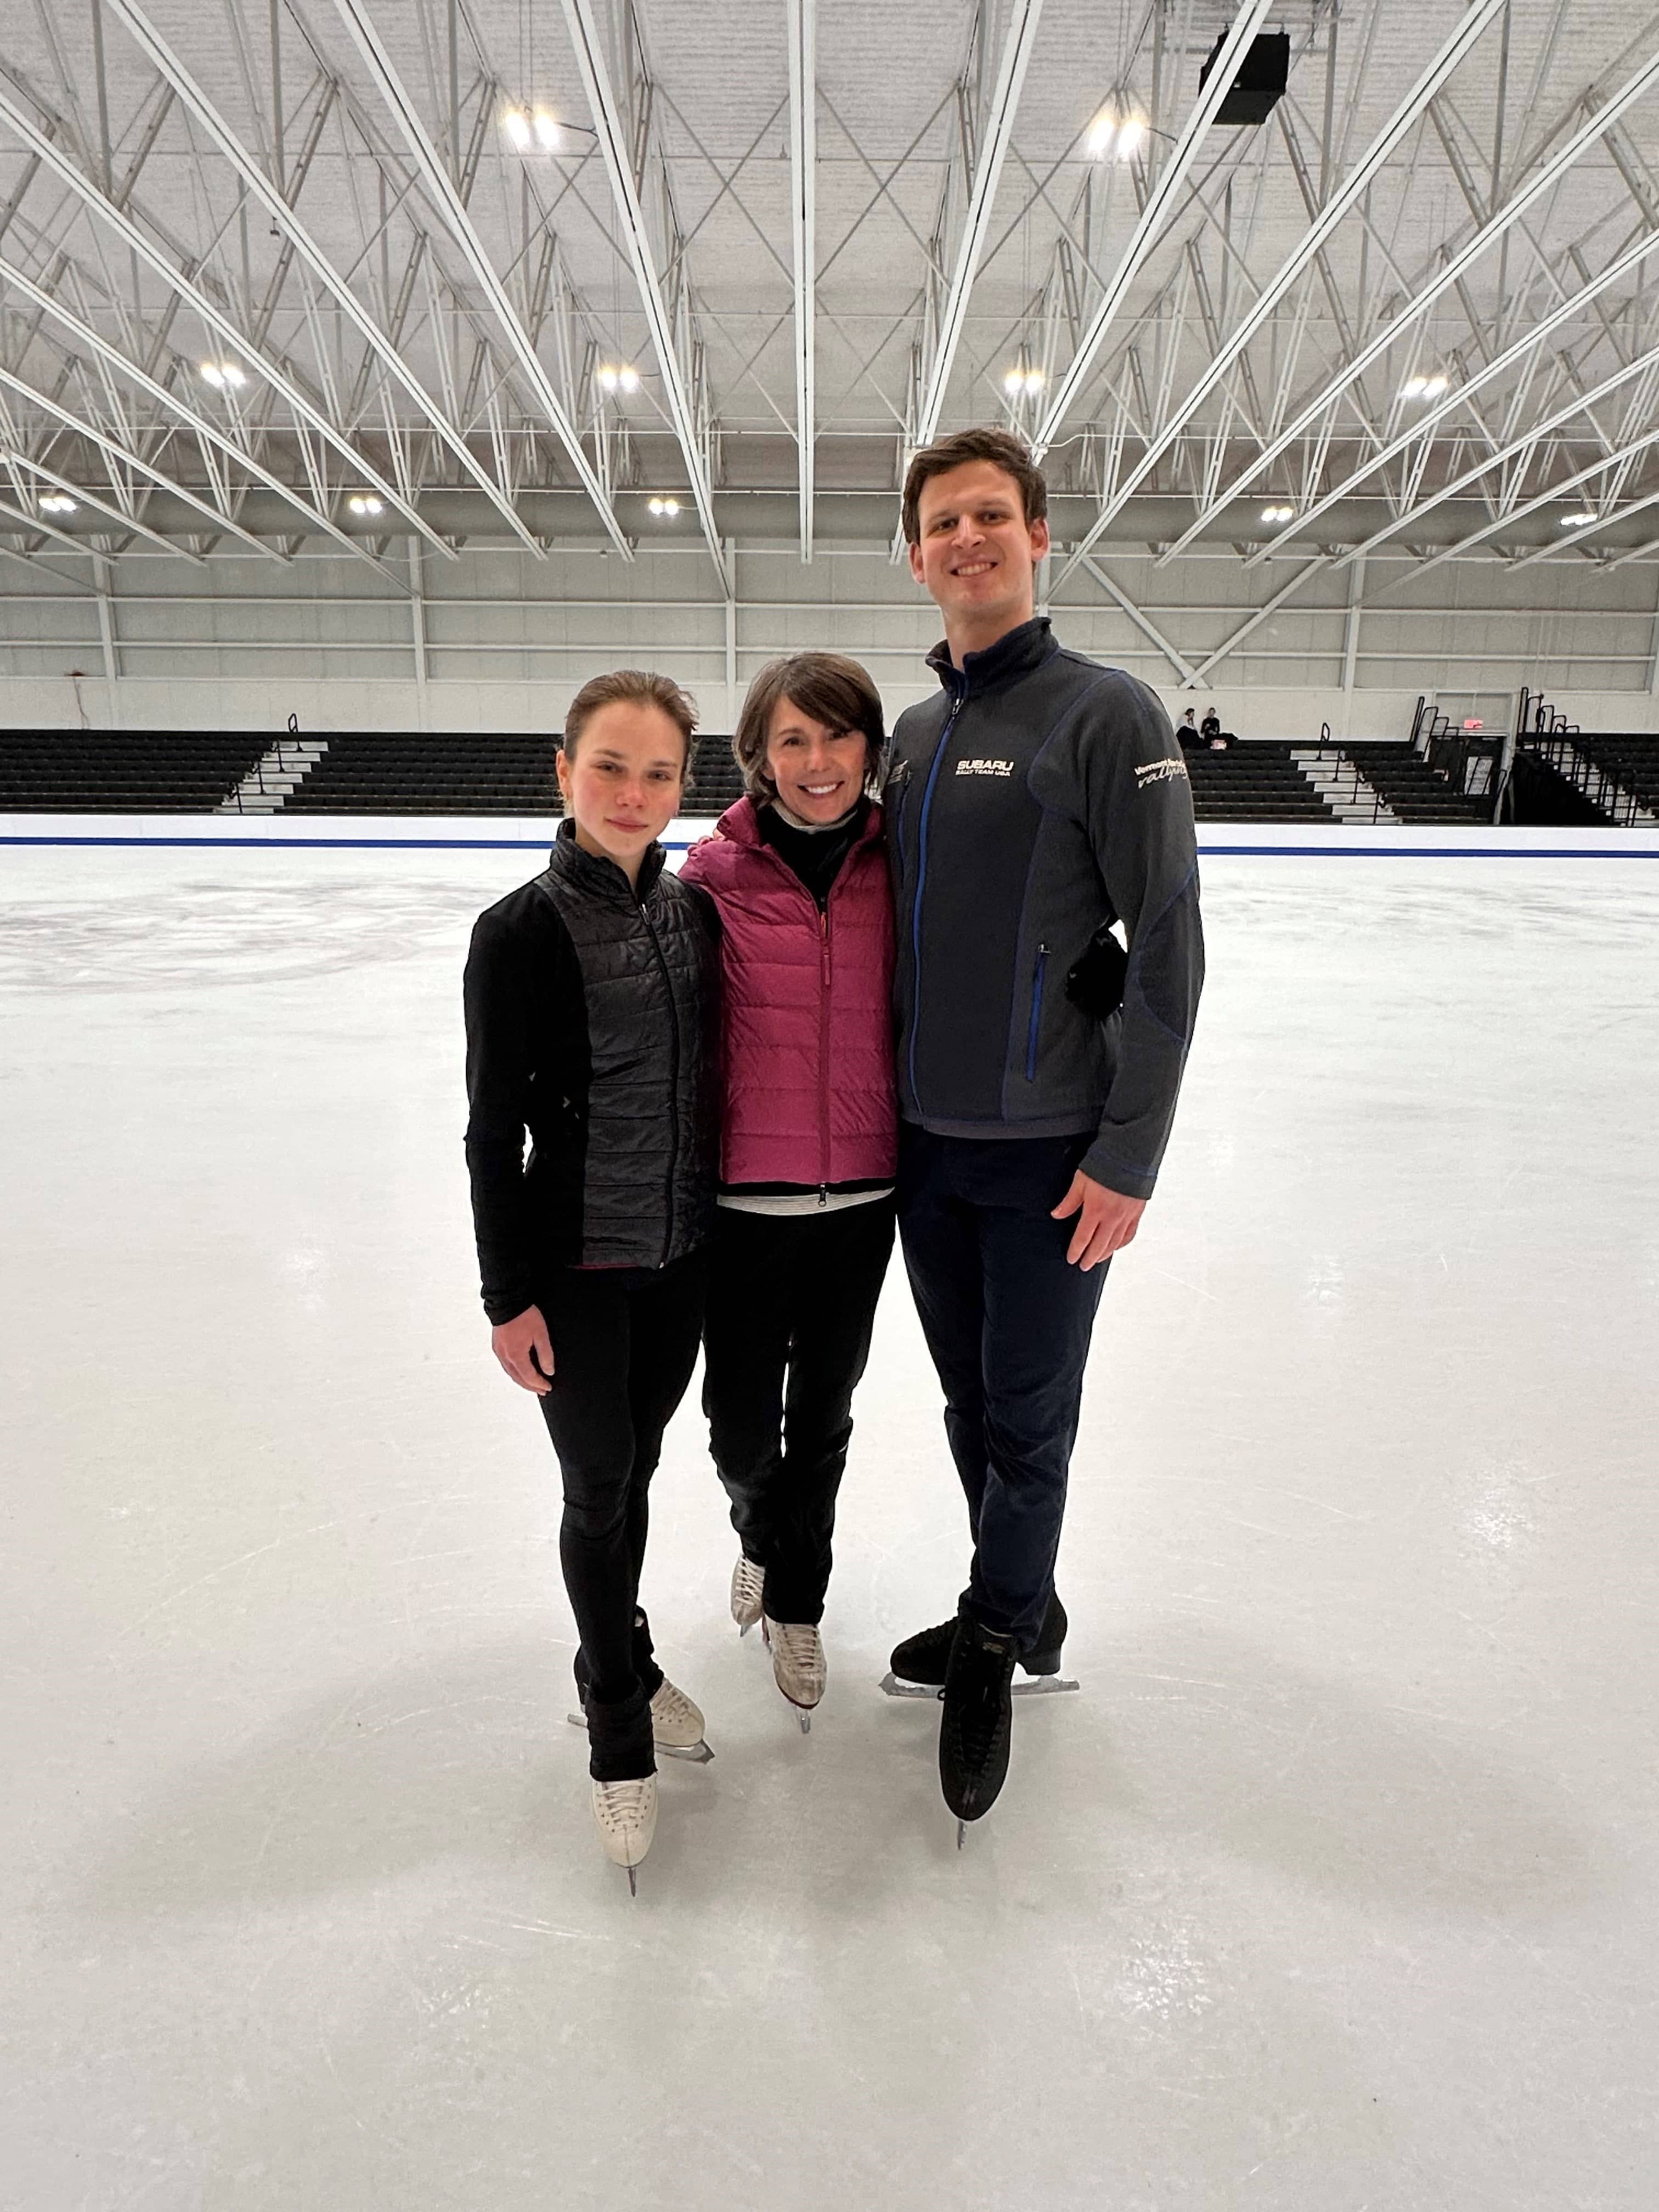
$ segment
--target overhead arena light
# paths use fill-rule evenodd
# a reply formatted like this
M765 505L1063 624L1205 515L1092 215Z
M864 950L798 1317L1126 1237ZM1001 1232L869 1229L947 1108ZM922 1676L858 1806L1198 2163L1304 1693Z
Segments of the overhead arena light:
M543 110L537 110L533 120L537 142L544 151L552 152L557 149L561 142L561 126L551 114Z
M1146 135L1146 125L1137 115L1121 116L1109 108L1100 114L1088 130L1085 144L1091 157L1102 161L1109 157L1123 161L1132 159L1144 143Z
M679 511L679 501L672 496L665 497L653 496L647 502L649 512L654 516L666 518L675 516Z
M1291 505L1270 505L1261 511L1261 519L1264 523L1276 525L1285 523L1294 520L1295 509Z
M72 498L60 493L52 493L41 496L37 504L42 512L57 514L68 514L76 511L77 502Z
M1597 519L1594 511L1583 511L1564 514L1560 519L1560 526L1565 527L1572 527L1586 526L1595 522Z
M383 512L383 502L374 495L351 495L347 502L349 510L354 515L369 517L379 515Z
M1435 398L1443 394L1449 387L1450 378L1442 372L1430 374L1413 375L1402 385L1401 397L1409 399Z
M510 143L519 150L527 150L532 143L533 132L530 118L521 110L514 107L507 109L502 117L503 126Z
M239 389L246 385L247 378L242 368L234 361L210 362L200 364L200 374L204 382L216 389Z
M1042 389L1046 380L1041 369L1016 366L1004 376L1003 389L1012 397L1035 393Z
M641 381L637 370L630 365L616 366L605 364L597 370L597 380L602 389L607 392L621 391L630 393L638 390Z

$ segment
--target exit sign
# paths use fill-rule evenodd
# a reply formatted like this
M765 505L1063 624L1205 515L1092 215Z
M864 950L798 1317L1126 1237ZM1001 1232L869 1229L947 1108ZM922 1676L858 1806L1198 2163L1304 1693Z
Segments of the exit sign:
M1462 726L1463 730L1468 732L1480 732L1484 726L1481 718L1465 718Z

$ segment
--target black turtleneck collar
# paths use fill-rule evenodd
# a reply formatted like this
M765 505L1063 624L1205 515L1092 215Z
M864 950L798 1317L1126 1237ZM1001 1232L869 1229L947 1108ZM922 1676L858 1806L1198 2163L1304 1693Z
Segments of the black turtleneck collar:
M1060 648L1052 636L1050 618L1039 615L1010 630L981 652L966 653L960 670L952 662L947 641L943 641L927 655L927 665L936 671L944 687L963 696L981 692L998 684L1030 672Z
M568 817L559 826L550 857L550 866L596 895L643 904L659 879L667 857L663 844L653 841L642 855L636 884L630 885L625 872L617 862L603 855L589 853L576 842L574 821Z

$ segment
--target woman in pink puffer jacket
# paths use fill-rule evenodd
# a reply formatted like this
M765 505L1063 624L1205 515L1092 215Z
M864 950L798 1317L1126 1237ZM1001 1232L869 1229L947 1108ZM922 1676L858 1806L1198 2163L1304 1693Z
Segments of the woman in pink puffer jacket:
M711 1243L706 1325L704 1409L741 1551L732 1582L732 1611L742 1631L761 1620L780 1690L799 1711L803 1729L823 1692L826 1669L820 1627L830 1573L836 1499L852 1431L851 1401L868 1355L876 1306L893 1243L897 1121L892 1047L893 919L878 789L885 739L881 701L866 671L836 654L801 653L769 664L750 687L732 744L749 793L689 854L681 874L712 896L723 923L722 1121L720 1205Z

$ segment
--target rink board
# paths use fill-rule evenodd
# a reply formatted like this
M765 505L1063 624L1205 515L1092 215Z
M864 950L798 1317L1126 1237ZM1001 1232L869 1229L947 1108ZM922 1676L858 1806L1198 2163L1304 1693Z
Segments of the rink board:
M544 848L556 829L557 817L262 816L0 814L0 845L228 847L426 850ZM1362 825L1332 823L1199 823L1200 854L1291 857L1351 855L1428 858L1619 859L1659 858L1659 823L1628 829L1473 828L1463 825ZM677 854L713 830L708 817L690 817L671 823L665 842Z

